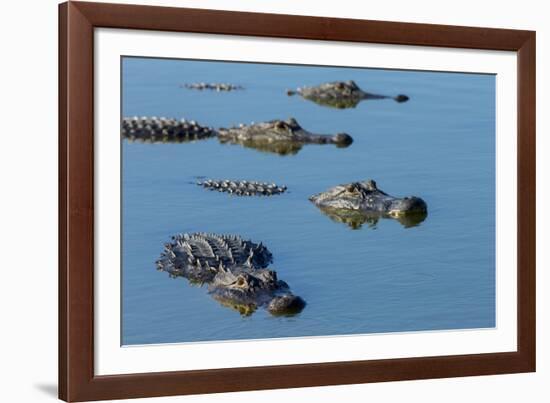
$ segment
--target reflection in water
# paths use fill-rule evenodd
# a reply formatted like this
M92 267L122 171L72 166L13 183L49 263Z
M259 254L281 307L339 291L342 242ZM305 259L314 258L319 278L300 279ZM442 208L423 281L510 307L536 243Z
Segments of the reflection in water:
M285 295L274 297L276 298L269 303L268 308L271 315L275 317L288 317L286 318L294 317L301 313L305 306L305 301L291 294L286 296ZM258 309L259 305L255 303L248 303L236 301L228 298L225 298L221 295L211 291L210 295L223 306L238 312L242 317L249 317ZM288 304L282 309L271 309L276 303L283 304ZM292 303L288 303L288 298L292 298L296 302Z
M214 293L209 293L213 298L223 306L230 308L238 312L243 316L249 316L253 314L257 309L257 305L253 304L241 304L231 300L223 298L221 295ZM178 279L182 278L187 280L188 284L192 287L201 288L204 286L208 287L208 282L203 281L196 279L186 277L181 274L169 273L168 274L169 278L174 279Z
M266 153L271 153L278 154L282 156L293 155L297 154L302 148L303 144L295 142L285 142L281 141L277 142L259 141L254 141L248 140L244 141L232 140L223 140L219 138L221 144L241 145L246 148L251 148Z
M220 295L215 293L209 293L212 297L224 307L230 308L238 312L245 317L252 315L256 311L258 307L256 304L249 304L239 303L229 299L224 298ZM182 278L186 279L191 287L201 288L204 286L209 287L207 282L185 277L181 274L168 273L170 279L177 279Z
M217 294L211 294L213 298L223 306L229 308L238 312L241 316L246 317L250 316L258 309L257 305L253 304L236 303L235 301L229 300L224 298Z
M303 98L316 103L317 104L323 106L339 109L355 108L363 99L357 98L340 99L336 98L321 98L305 97Z
M293 141L279 141L275 142L263 141L255 141L247 140L243 141L222 139L218 138L221 144L240 145L246 148L250 148L265 153L276 154L283 156L296 155L302 148L305 143ZM147 143L151 144L156 143L170 143L174 144L183 143L193 143L204 140L208 140L210 138L203 138L199 139L195 138L176 137L166 136L142 137L137 137L123 136L129 144L136 143ZM339 145L341 144L336 144L336 148L345 148L349 146L349 144Z
M206 286L209 290L208 294L222 306L234 310L244 317L248 317L255 313L260 306L265 306L269 299L266 300L265 295L258 299L259 304L242 302L234 299L226 298L221 294L213 291L207 282L187 278L180 274L169 273L169 278L174 279L185 278L190 286L200 288ZM289 294L293 298L300 301L300 303L289 304L288 306L283 309L277 310L269 310L271 305L266 306L271 314L276 317L292 317L298 315L303 309L306 303L299 297ZM280 299L285 297L283 293L283 296L275 297Z
M368 100L392 99L399 103L405 102L409 99L406 95L401 95L394 97L384 96L372 94L366 94L362 97L341 98L327 98L313 97L303 96L303 98L313 102L319 105L333 108L338 109L342 109L355 108L361 101Z
M129 144L134 143L144 143L148 144L161 143L172 144L187 143L194 143L198 141L208 140L208 138L196 138L174 137L167 136L145 137L128 137L124 136Z
M406 228L416 227L422 223L427 218L427 213L413 213L394 216L394 215L378 213L367 213L357 210L339 209L320 207L319 209L332 220L338 222L343 223L354 229L361 229L364 223L370 228L375 229L379 220L382 218L391 218L396 220Z
M262 152L276 154L283 156L296 155L302 148L304 144L310 144L308 143L293 141L281 141L253 140L232 140L218 138L221 144L240 145L246 148L250 148ZM350 144L334 144L338 148L347 148Z

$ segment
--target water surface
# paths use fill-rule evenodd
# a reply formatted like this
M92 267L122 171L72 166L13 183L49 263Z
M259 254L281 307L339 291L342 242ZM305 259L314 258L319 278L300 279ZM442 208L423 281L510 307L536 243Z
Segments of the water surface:
M122 115L184 117L215 128L294 116L305 129L318 133L346 132L355 139L350 147L307 145L293 155L282 156L233 145L222 145L216 139L180 144L147 144L122 141L123 249L122 344L139 344L454 329L495 327L495 77L490 75L171 60L124 58ZM184 278L170 279L166 273L156 271L154 263L172 234L197 231L237 234L257 242L262 241L274 255L273 270L307 301L307 307L296 317L274 317L262 309L247 317L222 306L208 295L206 288L190 286ZM416 195L427 201L429 214L424 222L408 228L389 218L355 229L330 219L308 201L308 197L337 184L374 178L381 190L396 196ZM298 97L288 97L285 89L350 78L368 92L392 95L407 94L411 100L401 105L391 100L364 101L350 110L329 109ZM288 194L267 198L233 197L191 184L198 176L268 181L289 186ZM246 90L229 92L195 91L179 87L181 83L200 82L229 82L244 86Z

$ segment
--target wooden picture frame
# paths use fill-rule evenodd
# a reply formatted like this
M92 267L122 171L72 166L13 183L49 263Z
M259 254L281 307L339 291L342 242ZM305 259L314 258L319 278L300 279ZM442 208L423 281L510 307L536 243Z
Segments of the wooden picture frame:
M535 32L527 31L298 16L80 2L70 2L59 5L59 398L68 401L100 400L330 385L527 372L535 371L535 38ZM517 130L518 160L517 272L518 288L517 332L518 350L514 352L326 363L102 376L94 375L94 63L94 29L99 27L303 39L512 51L517 52L518 66L518 125Z

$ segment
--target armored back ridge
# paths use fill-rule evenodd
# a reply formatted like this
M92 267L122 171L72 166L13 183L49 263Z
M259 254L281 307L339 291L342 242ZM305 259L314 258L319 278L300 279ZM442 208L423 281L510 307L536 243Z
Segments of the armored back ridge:
M212 128L203 126L192 120L183 119L179 120L161 117L162 118L152 117L127 117L122 120L122 124L121 133L123 137L131 141L150 142L186 142L205 139L213 137L217 134Z
M239 180L235 181L231 180L215 180L209 179L201 182L197 182L198 185L210 190L227 193L239 196L269 196L281 194L287 190L287 186L279 186L274 183L269 183L253 181Z
M203 82L199 83L192 83L190 84L188 83L181 86L188 89L198 90L202 91L203 90L211 90L219 92L225 91L225 92L245 89L239 85L235 85L227 83L206 83Z

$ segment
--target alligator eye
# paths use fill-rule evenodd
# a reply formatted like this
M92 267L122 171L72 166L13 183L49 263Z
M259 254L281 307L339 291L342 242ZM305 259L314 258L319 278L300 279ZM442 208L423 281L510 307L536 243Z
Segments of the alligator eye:
M342 89L344 88L344 84L342 82L338 82L336 85L336 86L338 89Z
M285 129L286 127L285 123L281 121L277 121L275 125L276 128L279 129Z
M239 277L236 282L236 285L240 287L242 287L246 286L247 282L246 281L243 277Z
M346 191L350 192L352 193L356 191L356 187L352 184L350 184L346 186Z

